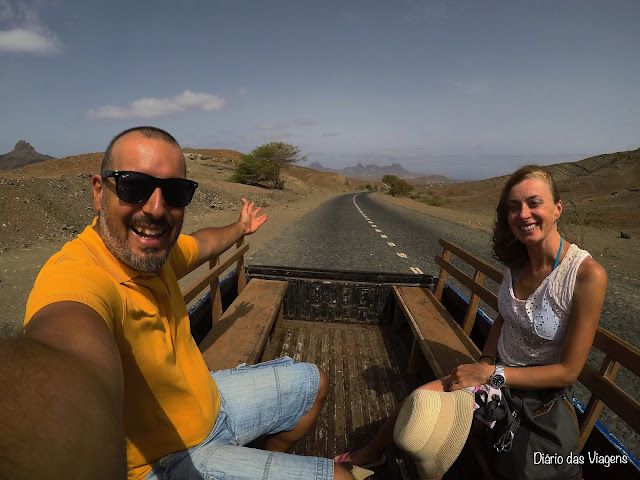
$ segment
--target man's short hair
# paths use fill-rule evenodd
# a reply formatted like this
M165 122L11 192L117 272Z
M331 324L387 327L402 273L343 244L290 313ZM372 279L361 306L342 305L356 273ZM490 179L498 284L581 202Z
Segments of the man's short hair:
M166 131L156 127L148 126L136 126L123 131L115 136L110 142L104 154L101 166L101 170L112 170L113 168L112 150L115 143L124 136L130 133L137 133L148 139L154 139L161 140L181 148L176 139Z

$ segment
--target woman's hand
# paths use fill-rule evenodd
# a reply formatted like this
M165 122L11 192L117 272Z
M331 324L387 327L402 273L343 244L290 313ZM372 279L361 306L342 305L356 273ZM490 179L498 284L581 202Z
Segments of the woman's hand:
M495 366L484 362L459 365L452 370L449 376L449 391L454 391L469 387L486 384L489 380L495 369Z

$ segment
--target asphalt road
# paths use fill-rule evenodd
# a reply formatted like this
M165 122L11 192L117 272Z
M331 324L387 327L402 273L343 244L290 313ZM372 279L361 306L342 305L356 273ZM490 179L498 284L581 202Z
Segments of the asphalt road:
M466 226L419 214L391 204L377 200L366 192L339 196L319 206L263 247L251 257L251 265L261 265L302 268L411 274L411 273L436 275L439 270L433 260L435 254L442 251L437 242L439 237L459 239L466 237L459 245L473 252L489 252L488 239L485 234L474 239Z

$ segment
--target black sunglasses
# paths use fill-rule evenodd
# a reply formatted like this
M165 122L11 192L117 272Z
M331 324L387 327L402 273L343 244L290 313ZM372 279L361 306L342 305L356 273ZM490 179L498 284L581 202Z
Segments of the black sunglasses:
M140 203L144 202L150 198L156 188L160 186L164 200L170 205L174 207L186 207L191 201L195 191L198 186L197 182L188 179L180 178L158 178L144 173L133 171L122 171L102 170L101 175L103 180L113 176L115 181L116 193L119 199L128 203Z

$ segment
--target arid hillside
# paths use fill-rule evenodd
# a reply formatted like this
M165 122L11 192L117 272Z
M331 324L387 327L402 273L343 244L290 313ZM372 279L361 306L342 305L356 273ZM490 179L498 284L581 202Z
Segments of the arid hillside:
M0 253L10 249L27 247L41 240L53 240L72 236L89 223L94 216L91 188L91 176L99 171L102 153L90 153L32 164L0 174ZM295 203L299 198L316 193L318 189L338 192L355 190L360 183L333 173L318 172L298 165L287 166L283 172L285 191L267 189L227 182L243 153L230 150L205 149L201 150L184 149L189 177L199 182L199 188L189 209L190 215L195 216L214 210L236 209L241 196L247 196L258 204L266 207L276 204Z
M57 159L53 159L0 173L0 308L3 312L4 322L0 321L0 336L19 332L28 293L40 268L47 258L85 227L95 215L92 203L91 176L99 170L102 152ZM565 238L579 243L590 251L607 269L611 278L619 278L634 286L640 276L640 191L640 152L623 152L550 167L559 181L565 207L561 224ZM185 218L185 232L208 226L228 224L236 220L241 197L245 197L264 207L270 218L256 237L251 239L251 252L255 251L325 200L343 192L360 191L372 180L346 178L335 173L320 172L298 165L290 165L283 171L284 191L232 183L228 181L242 153L228 150L188 150L184 152L190 177L199 182L200 186ZM380 192L375 194L386 201L397 203L416 212L466 224L486 235L492 224L496 199L505 177L481 181L441 186L416 186L415 199L391 197ZM620 231L629 232L631 239L620 239Z
M562 219L566 225L605 228L640 236L640 150L599 155L576 162L556 164L547 167L558 184L564 208ZM483 180L440 186L415 185L414 197L428 204L466 212L494 217L496 201L508 176L502 176Z

